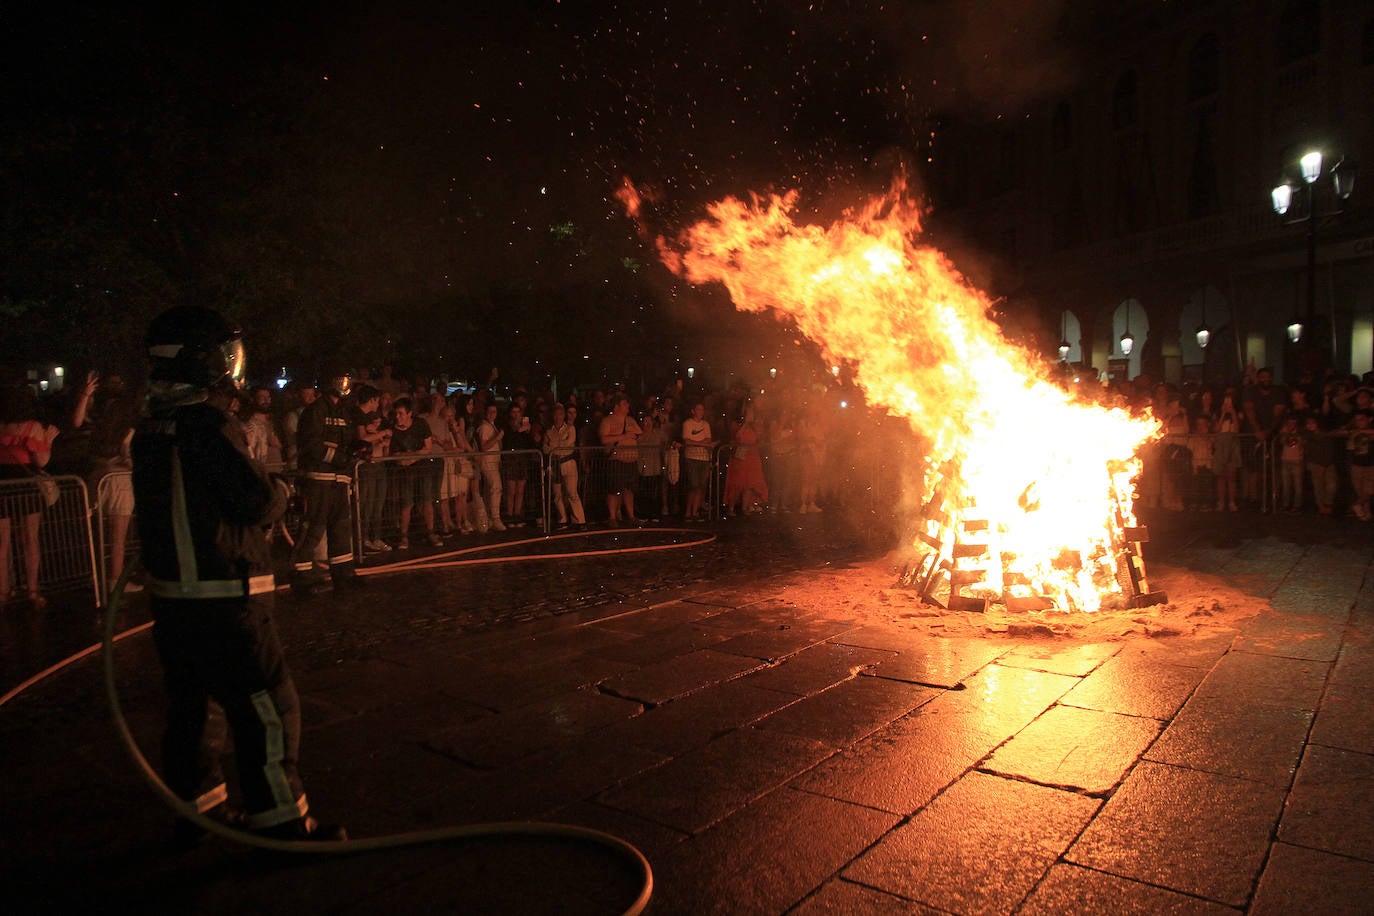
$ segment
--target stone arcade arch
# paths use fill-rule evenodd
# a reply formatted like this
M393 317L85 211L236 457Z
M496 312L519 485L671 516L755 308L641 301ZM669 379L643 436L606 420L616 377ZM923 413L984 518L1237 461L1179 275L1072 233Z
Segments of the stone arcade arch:
M1229 301L1216 287L1209 285L1193 290L1180 313L1178 330L1184 378L1216 382L1230 379L1237 371L1237 344L1235 327ZM1211 340L1205 352L1197 344L1197 330L1205 322L1212 332Z
M1113 311L1110 326L1110 337L1105 343L1108 356L1108 373L1110 377L1122 380L1131 380L1141 373L1141 358L1149 339L1150 324L1146 310L1137 298L1128 298L1119 303ZM1129 355L1122 353L1122 337L1128 332L1134 340L1134 344Z

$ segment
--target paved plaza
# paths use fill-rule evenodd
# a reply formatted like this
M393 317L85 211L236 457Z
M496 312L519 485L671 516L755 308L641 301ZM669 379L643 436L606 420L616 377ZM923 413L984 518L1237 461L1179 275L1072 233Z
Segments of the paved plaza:
M278 621L304 704L303 772L314 809L362 838L485 821L536 820L585 825L620 836L644 852L655 873L650 913L1368 913L1374 893L1374 531L1353 521L1240 514L1151 517L1150 586L1169 592L1165 607L1099 614L944 614L895 586L899 563L866 520L829 514L734 520L691 532L621 532L511 547L510 554L666 545L683 536L714 542L646 552L377 573L365 592L278 601ZM0 708L0 857L10 912L617 913L639 892L633 865L605 848L556 838L494 837L347 856L277 857L212 837L190 852L170 848L170 818L128 762L111 726L94 657L49 676ZM0 623L0 691L95 639L95 611L57 601L44 618L12 608ZM155 759L163 700L151 639L140 633L118 645L120 693L141 746ZM147 620L138 595L120 618L121 629Z

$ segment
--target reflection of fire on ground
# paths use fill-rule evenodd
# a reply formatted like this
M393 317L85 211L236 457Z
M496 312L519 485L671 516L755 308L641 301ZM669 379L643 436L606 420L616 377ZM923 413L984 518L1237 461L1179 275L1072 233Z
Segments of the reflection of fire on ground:
M1170 602L1149 607L1108 609L1092 614L1051 611L1030 616L994 604L985 614L931 607L909 588L893 587L893 579L906 560L890 555L845 567L816 572L781 593L780 597L803 610L860 623L884 623L921 635L945 639L997 639L1043 641L1056 646L1111 643L1135 640L1231 638L1249 620L1270 606L1268 602L1220 576L1176 566L1162 567L1152 570L1170 594Z
M708 216L673 239L655 239L662 262L692 283L722 282L741 311L774 311L817 344L828 364L846 364L872 404L906 420L923 442L927 457L911 514L917 519L910 564L902 577L930 600L946 606L984 607L992 599L1020 609L1098 610L1101 606L1152 602L1138 545L1144 537L1133 510L1133 480L1140 472L1136 449L1159 434L1158 423L1080 400L1053 382L1047 362L1005 339L991 317L988 297L970 286L940 251L919 244L920 214L900 178L889 192L827 226L797 224L793 219L798 193L719 201L708 208ZM619 195L633 216L639 217L639 194L627 183Z

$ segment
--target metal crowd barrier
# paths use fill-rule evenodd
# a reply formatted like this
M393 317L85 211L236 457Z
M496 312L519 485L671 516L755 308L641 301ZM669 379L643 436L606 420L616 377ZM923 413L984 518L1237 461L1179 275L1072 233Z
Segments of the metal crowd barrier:
M469 517L477 519L480 530L486 530L493 511L508 525L530 525L548 531L546 479L543 454L536 449L489 453L413 454L380 457L356 463L354 473L354 502L355 554L363 565L381 558L369 545L382 541L394 550L405 539L415 546L425 545L430 530L426 517L432 512L434 532L442 532L444 511L439 505L440 499L457 500L456 492L465 492ZM525 493L513 512L506 512L511 491L521 483ZM450 523L455 524L456 507L450 502L448 508ZM408 510L407 530L401 528L403 511Z
M505 518L549 533L559 515L553 504L553 478L558 462L536 450L422 456L413 466L403 464L417 456L390 456L357 463L353 474L352 507L355 536L354 552L363 566L396 558L364 550L366 542L381 539L394 546L401 540L401 508L411 505L409 538L414 547L425 546L423 498L434 506L436 530L442 530L442 513L436 503L445 490L445 475L462 476L466 464L470 514L486 530L494 474L501 484L501 513ZM899 511L899 501L918 485L922 457L910 434L898 428L851 439L855 448L829 447L820 455L806 455L804 445L784 456L762 451L771 502L788 511L797 509L801 461L811 461L818 474L819 498L829 505L849 504L884 516ZM90 587L99 606L111 581L113 511L123 488L132 486L129 471L115 471L100 479L90 509L85 481L75 476L56 477L60 499L40 512L41 589ZM588 525L603 525L608 517L607 499L620 458L632 456L638 517L681 516L688 492L685 452L672 446L621 448L615 458L601 445L573 448L578 491ZM1136 489L1140 507L1201 511L1216 508L1222 434L1169 436L1142 450L1142 473ZM1232 471L1238 505L1268 512L1279 506L1278 449L1255 435L1237 435L1240 462ZM718 518L731 451L729 445L713 448L702 506L709 518ZM1347 504L1351 495L1346 452L1339 433L1335 437L1334 487L1337 505ZM34 487L28 480L0 481L0 514L9 518ZM287 516L272 532L290 547L299 535L305 511L298 493ZM25 590L20 523L11 521L10 582ZM513 517L504 511L510 481L524 480L526 495ZM126 561L138 552L137 528L131 516L125 539ZM1306 499L1313 484L1305 479ZM291 472L276 468L290 480Z
M1251 434L1211 433L1167 436L1141 450L1142 470L1136 493L1142 507L1152 509L1208 511L1217 508L1217 501L1222 494L1221 479L1229 473L1237 507L1271 512L1277 504L1277 478L1270 440ZM1230 509L1229 500L1221 508Z
M618 447L613 450L600 446L583 446L570 450L576 469L576 482L587 525L605 524L609 517L609 498L617 481L629 481L633 484L635 513L639 519L680 516L685 508L687 488L685 456L672 446L652 446ZM546 475L549 479L550 500L544 515L550 522L559 516L553 501L553 473L564 474L559 468L560 461L546 458ZM716 475L708 475L709 491L702 507L709 512L714 505L712 481Z
M8 566L10 587L21 594L36 588L40 593L89 587L98 604L100 598L96 557L86 484L79 476L56 475L49 478L57 486L57 500L50 506L46 504L34 481L22 479L0 481L0 524L8 528L8 555L0 558ZM28 582L27 558L35 523L39 570L37 583Z

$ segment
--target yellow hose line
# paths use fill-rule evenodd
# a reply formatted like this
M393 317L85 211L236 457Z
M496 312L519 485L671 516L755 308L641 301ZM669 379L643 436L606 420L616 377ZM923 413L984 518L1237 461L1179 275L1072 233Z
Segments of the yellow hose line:
M678 528L656 528L652 529L614 529L592 532L578 532L488 544L402 560L374 567L365 567L357 569L358 575L376 575L391 572L510 562L591 557L656 551L704 545L717 539L714 533ZM635 531L654 532L686 532L695 536L693 540L633 547L618 547L599 550L458 559L449 558L566 538L579 538L591 535L624 535Z
M100 650L103 644L95 643L34 675L10 690L0 697L0 708L32 686L72 664ZM148 629L154 624L150 621L120 633L113 638L114 643Z

